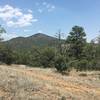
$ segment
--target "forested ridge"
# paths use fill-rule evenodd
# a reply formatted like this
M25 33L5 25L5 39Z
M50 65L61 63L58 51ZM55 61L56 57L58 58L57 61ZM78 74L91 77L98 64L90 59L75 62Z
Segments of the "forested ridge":
M1 38L0 47L0 63L13 64L21 64L28 65L32 67L52 68L56 68L58 72L70 71L71 70L74 68L75 69L78 71L95 70L100 70L100 36L99 36L94 40L90 40L92 41L88 43L87 40L85 30L83 27L79 26L73 26L71 32L69 32L67 37L64 41L61 37L61 32L58 32L57 37L55 38L44 34L40 34L40 33L26 38L22 37L12 39L6 42L3 42ZM6 32L6 31L1 25L0 27L0 34L2 34Z

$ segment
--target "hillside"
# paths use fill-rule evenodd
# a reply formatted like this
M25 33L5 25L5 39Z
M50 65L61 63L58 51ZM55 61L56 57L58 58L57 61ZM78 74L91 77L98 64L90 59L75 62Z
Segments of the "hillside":
M44 47L45 46L54 46L56 41L57 41L57 38L52 37L41 33L37 33L37 34L27 37L20 37L14 38L8 41L7 41L3 43L10 47L14 49L29 49L33 47L34 46Z
M31 68L27 67L23 65L11 65L13 66L0 65L0 100L100 100L100 72L84 72L87 76L82 76L82 72L74 73L76 72L71 72L69 76L63 76L60 74L56 73L54 69L49 69ZM67 99L64 99L65 98Z

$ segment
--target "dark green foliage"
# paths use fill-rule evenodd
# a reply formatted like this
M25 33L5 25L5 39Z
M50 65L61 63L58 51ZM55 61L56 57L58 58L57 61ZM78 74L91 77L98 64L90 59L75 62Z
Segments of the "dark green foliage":
M61 55L58 55L55 60L55 68L58 70L56 71L63 72L65 71L68 70L68 65L66 63L65 57Z
M13 58L13 53L11 49L7 47L5 47L2 45L0 45L0 62L8 64L12 64L14 59Z
M41 48L35 46L31 49L30 54L30 61L29 65L36 67L41 67L40 59L41 53Z
M14 62L14 63L18 64L22 64L29 65L30 58L28 57L30 57L30 53L27 51L14 51L14 56L13 54Z
M79 71L84 71L88 70L88 65L89 65L87 60L83 59L84 60L81 60L77 62L77 67L75 68Z
M87 44L84 49L84 54L86 59L89 61L95 58L96 56L96 44L88 43Z
M54 49L52 48L44 48L46 49L42 50L40 57L40 62L42 66L46 68L47 67L54 67L55 55Z
M74 57L77 59L81 59L82 51L83 53L83 48L86 43L86 38L85 40L86 33L85 33L83 28L78 26L74 26L72 29L72 31L70 32L68 37L66 41L68 45L69 43L70 46L69 51L69 53L70 51L69 56Z
M75 69L78 71L84 71L88 70L88 61L84 59L80 59L82 60L73 60L68 62L68 64L70 67L70 69L74 68Z
M80 61L73 59L68 61L68 66L70 66L70 68L74 68L77 69L78 63Z
M19 64L23 64L35 67L44 67L45 68L50 67L54 67L54 63L55 53L53 48L46 47L44 48L35 47L33 48L29 51L25 50L27 51L24 50L24 51L19 50L21 51L14 51L14 56L15 62L13 63Z
M0 58L0 62L8 64L11 64L13 62L13 58L12 54L13 54L9 47L2 45L2 43L0 43ZM0 24L0 37L2 33L6 33L6 31ZM0 42L1 42L2 38L0 38Z

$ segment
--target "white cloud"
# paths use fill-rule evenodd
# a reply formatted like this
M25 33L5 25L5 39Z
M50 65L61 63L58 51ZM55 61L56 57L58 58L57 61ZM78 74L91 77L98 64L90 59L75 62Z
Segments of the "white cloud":
M19 37L14 33L10 34L6 33L2 34L1 36L5 41L8 40L13 39L11 38Z
M30 13L34 13L33 12L31 9L28 9L29 14Z
M32 14L32 10L29 9L27 12L29 12L24 14L21 9L17 8L15 8L9 5L4 5L6 6L0 6L0 18L10 27L14 26L15 27L21 27L28 26L32 24L32 22L34 22L38 21L38 20L34 18Z
M56 7L53 5L49 3L45 2L43 2L44 7L45 5L45 10L46 8L48 12L53 11Z
M53 5L49 3L44 1L45 2L39 3L37 1L36 6L38 7L37 10L39 13L43 13L45 11L52 12L56 7Z

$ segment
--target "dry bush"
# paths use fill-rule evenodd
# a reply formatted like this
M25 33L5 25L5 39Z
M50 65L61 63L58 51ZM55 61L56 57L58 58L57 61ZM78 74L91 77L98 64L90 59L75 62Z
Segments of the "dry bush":
M80 73L79 76L86 77L87 75L87 73Z

